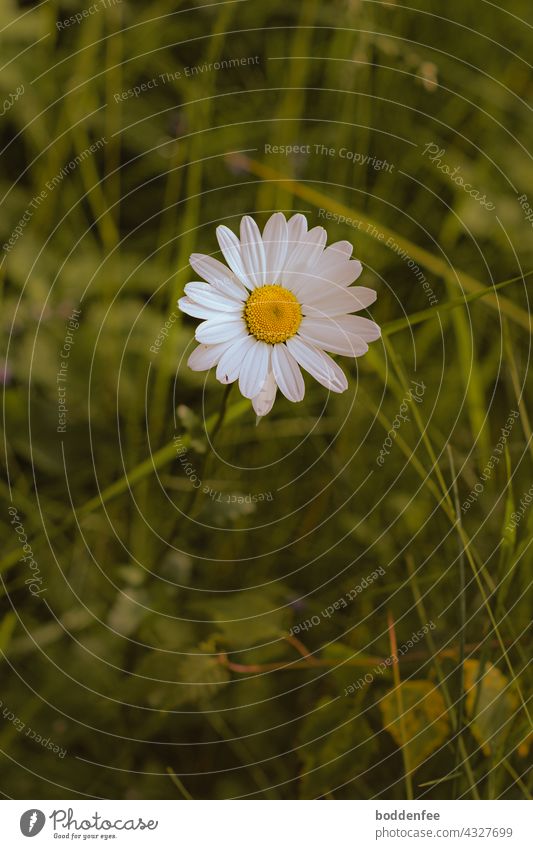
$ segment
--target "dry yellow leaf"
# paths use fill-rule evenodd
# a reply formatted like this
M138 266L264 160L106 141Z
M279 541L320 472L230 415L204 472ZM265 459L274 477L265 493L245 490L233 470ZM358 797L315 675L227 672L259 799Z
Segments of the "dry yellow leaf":
M385 728L391 735L399 747L407 744L410 764L413 769L420 765L431 753L442 744L449 734L450 728L445 705L442 695L432 682L424 680L401 683L399 690L393 689L380 701L380 708ZM403 705L403 716L401 721L398 710L399 694Z
M486 664L481 672L479 662L475 660L467 660L464 664L464 687L466 694L466 712L470 721L470 727L473 735L482 748L484 755L490 755L504 739L508 732L518 706L518 699L510 687L509 679L505 676L492 664Z

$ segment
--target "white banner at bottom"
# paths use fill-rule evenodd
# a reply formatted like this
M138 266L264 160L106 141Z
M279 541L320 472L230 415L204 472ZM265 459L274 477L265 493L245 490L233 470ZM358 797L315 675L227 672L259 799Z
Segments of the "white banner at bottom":
M366 801L166 801L159 800L111 801L5 800L0 802L1 845L9 848L23 846L45 847L75 844L124 847L173 847L231 849L300 849L319 849L334 845L347 849L406 847L410 849L436 849L440 847L493 847L499 849L531 849L533 842L531 823L533 814L532 803L521 801L426 801L422 802Z

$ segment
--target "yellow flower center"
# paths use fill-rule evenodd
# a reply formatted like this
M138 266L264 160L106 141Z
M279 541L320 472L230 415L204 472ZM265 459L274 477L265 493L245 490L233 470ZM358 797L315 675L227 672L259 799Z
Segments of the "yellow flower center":
M281 286L268 284L254 289L249 296L246 302L243 315L249 331L258 340L273 344L284 342L296 333L300 325L302 318L301 307L294 294Z

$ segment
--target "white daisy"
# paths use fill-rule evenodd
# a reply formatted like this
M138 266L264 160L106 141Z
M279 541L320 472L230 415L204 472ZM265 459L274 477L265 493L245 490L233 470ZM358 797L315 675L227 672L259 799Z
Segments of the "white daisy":
M297 213L287 221L283 213L274 213L267 222L262 233L249 215L241 218L240 241L226 225L217 227L217 239L228 266L207 255L193 254L190 258L191 267L207 282L191 282L185 286L185 296L178 301L183 312L201 319L194 335L200 344L189 357L188 366L199 372L216 366L216 377L224 385L238 380L241 393L251 400L257 416L266 415L272 408L278 388L292 402L302 401L305 389L300 366L329 390L340 393L349 387L344 372L325 351L351 357L361 356L369 349L367 344L381 336L378 325L366 318L351 314L370 306L376 298L375 290L351 286L363 269L359 261L351 258L352 246L344 240L326 247L327 232L320 225L308 231L306 217Z

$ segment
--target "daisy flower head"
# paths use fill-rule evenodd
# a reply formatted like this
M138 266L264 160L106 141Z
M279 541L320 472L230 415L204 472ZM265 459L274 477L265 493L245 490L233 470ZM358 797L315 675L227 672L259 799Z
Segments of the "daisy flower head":
M240 240L227 226L219 226L216 232L219 245L227 265L208 255L192 254L190 264L203 281L188 283L178 305L183 312L202 320L194 333L198 344L188 360L189 367L198 372L216 367L216 377L224 385L238 380L242 395L250 399L257 416L265 416L272 408L278 388L289 401L296 402L303 400L305 390L302 368L329 390L340 393L349 388L345 374L328 353L359 357L368 350L368 343L380 337L380 330L377 324L367 318L353 314L370 306L376 298L376 292L369 288L350 285L362 274L361 262L351 258L352 245L344 240L326 247L327 233L320 225L309 230L304 214L295 214L288 221L279 211L270 217L261 233L257 224L250 216L243 217L240 224Z

